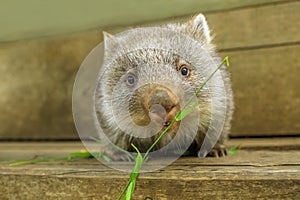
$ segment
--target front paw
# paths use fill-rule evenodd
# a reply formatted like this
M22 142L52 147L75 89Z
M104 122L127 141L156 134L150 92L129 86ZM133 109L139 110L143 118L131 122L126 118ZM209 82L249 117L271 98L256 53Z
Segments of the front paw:
M207 156L214 157L224 157L228 155L228 151L227 147L222 145L223 146L216 147L215 146Z
M221 146L215 147L208 153L202 152L199 151L198 153L198 157L201 158L206 157L204 156L213 157L224 157L228 155L228 150L226 146L222 145Z

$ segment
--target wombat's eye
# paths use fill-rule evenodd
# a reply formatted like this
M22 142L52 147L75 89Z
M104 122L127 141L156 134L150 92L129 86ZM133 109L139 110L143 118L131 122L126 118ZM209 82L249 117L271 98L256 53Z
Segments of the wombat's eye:
M178 59L176 62L176 69L181 75L185 77L189 77L191 73L191 69L192 67L188 63L181 59Z
M181 74L181 75L186 76L188 76L190 74L190 70L184 65L182 66L181 66L179 70Z
M135 77L133 75L129 74L127 77L127 84L129 85L133 85L135 82Z

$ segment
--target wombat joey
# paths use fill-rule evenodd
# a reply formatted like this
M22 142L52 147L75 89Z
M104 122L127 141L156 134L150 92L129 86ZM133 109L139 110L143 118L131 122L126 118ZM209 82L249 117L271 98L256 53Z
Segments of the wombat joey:
M172 23L157 27L149 31L149 28L136 28L115 36L104 32L105 60L106 68L102 69L102 74L98 80L95 92L95 119L111 143L127 151L135 151L130 144L134 144L141 152L145 152L168 126L180 111L185 102L197 89L204 81L204 69L214 70L221 60L216 53L215 47L211 42L212 38L205 17L200 14L185 23ZM212 103L212 94L210 88L204 87L197 96L200 103L196 108L197 116L191 115L188 121L192 121L193 117L197 118L196 131L191 127L193 123L176 121L156 145L153 150L157 150L169 144L175 137L182 124L183 128L182 135L177 138L172 148L180 147L187 138L193 138L188 150L194 155L201 157L199 151L211 123ZM225 93L215 95L218 101L224 104L226 110L223 122L221 120L216 122L224 125L220 136L208 155L215 156L225 156L227 152L225 144L229 132L233 109L233 99L229 73L224 65L219 71ZM119 153L115 152L113 148L108 148L104 150L116 160L126 159ZM194 42L203 49L196 52L193 46ZM211 87L218 87L218 83L211 81ZM176 52L183 51L182 55ZM139 43L138 47L133 44Z

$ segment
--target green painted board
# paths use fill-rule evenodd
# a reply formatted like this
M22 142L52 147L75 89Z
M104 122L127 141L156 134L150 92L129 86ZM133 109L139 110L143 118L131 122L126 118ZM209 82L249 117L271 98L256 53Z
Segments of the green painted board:
M140 24L146 22L181 16L201 12L223 11L222 10L275 2L283 2L283 0L217 0L155 0L150 1L142 0L130 0L126 1L120 0L104 0L100 1L94 0L87 1L75 0L67 0L63 1L57 0L48 1L30 0L25 1L7 0L2 0L0 3L0 42L29 38L33 38L52 35L55 34L68 33L88 30L98 28L126 25Z

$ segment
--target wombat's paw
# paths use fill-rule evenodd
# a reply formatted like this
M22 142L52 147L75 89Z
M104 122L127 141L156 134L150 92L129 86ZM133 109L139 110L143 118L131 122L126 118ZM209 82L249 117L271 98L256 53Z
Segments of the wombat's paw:
M214 157L224 157L228 155L228 151L227 147L226 147L222 145L223 146L214 147L211 151L207 156Z
M208 153L209 152L204 150L200 151L200 149L197 154L199 158L202 158L207 156L208 157L224 157L228 155L228 151L227 147L223 145L218 145L218 144Z

